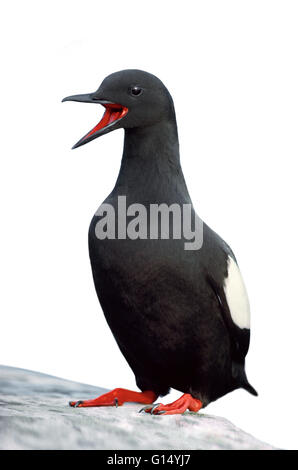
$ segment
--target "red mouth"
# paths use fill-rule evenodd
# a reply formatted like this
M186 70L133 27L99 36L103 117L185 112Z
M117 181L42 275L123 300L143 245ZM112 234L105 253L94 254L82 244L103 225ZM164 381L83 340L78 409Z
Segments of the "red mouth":
M106 109L106 110L101 120L88 134L84 136L82 140L84 141L95 133L104 128L124 117L128 112L128 108L125 107L121 105L113 103L102 103L102 104Z

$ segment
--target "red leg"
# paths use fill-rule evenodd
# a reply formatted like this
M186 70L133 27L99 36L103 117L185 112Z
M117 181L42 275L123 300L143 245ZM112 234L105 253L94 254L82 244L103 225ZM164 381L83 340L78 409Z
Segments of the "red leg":
M155 405L152 407L148 407L141 409L148 413L155 414L163 414L167 415L178 414L182 414L188 409L191 411L198 412L202 407L202 402L198 399L193 398L190 394L183 394L180 398L175 401L171 403L166 405L160 404Z
M120 388L117 388L94 399L90 400L82 400L69 402L69 405L73 407L82 407L105 406L120 406L127 402L133 402L145 404L152 404L156 400L157 396L153 391L137 392L132 391Z

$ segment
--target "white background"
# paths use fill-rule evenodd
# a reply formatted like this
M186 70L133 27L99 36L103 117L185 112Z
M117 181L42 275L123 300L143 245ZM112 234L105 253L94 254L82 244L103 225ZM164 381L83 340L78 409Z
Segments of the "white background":
M93 213L113 187L119 169L124 131L117 131L73 151L70 147L97 123L102 112L97 106L60 102L64 96L94 91L108 73L127 68L141 68L159 76L170 90L175 102L179 131L182 163L188 186L199 215L229 243L238 258L250 297L252 313L252 340L247 362L248 378L260 395L256 399L241 389L208 406L206 412L223 416L262 440L284 448L298 448L297 421L297 326L298 236L297 213L297 131L298 79L297 56L298 34L298 6L296 1L134 1L79 1L41 2L28 0L7 2L1 11L1 254L1 307L0 362L110 388L118 386L135 388L133 375L116 346L97 301L90 270L87 245L88 226Z

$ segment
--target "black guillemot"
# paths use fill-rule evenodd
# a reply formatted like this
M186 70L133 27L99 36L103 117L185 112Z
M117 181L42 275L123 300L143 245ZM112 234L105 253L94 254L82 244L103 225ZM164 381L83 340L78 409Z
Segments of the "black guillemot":
M96 292L106 319L120 349L134 373L139 392L118 388L92 400L71 401L70 405L76 407L121 405L126 402L136 402L149 405L143 409L152 414L178 414L187 410L196 411L229 392L242 387L254 395L258 394L247 380L245 370L245 357L248 351L250 335L250 314L247 293L234 254L226 243L204 223L198 223L202 240L194 247L185 248L189 238L174 222L173 209L189 207L193 222L200 221L194 210L181 168L175 111L171 95L161 81L152 74L139 70L125 70L108 75L95 93L70 96L62 101L75 101L100 104L105 107L105 112L100 122L76 144L75 148L116 129L123 128L125 132L124 147L120 171L114 188L92 219L89 230L89 253ZM162 229L153 230L155 222L146 216L153 208L163 206L169 208L169 229L161 233ZM138 221L134 225L130 238L120 227L119 201L124 198L130 217L138 214ZM184 394L176 401L167 405L153 404L158 396L166 395L172 387ZM106 223L110 231L98 233ZM103 223L103 216L107 217L110 208L110 218ZM146 231L140 228L142 221L146 226ZM155 233L152 238L147 233ZM176 236L168 236L174 232Z

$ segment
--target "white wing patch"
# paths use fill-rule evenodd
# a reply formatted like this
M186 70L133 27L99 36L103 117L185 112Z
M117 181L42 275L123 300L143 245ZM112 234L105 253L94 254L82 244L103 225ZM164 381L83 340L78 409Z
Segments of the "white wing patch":
M231 316L233 321L238 327L243 328L250 328L250 309L248 297L241 273L236 262L229 256L228 265L228 275L224 283L224 290L226 297L227 303L230 310Z

